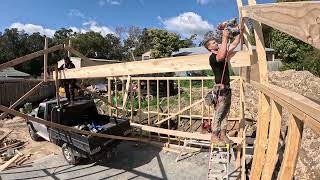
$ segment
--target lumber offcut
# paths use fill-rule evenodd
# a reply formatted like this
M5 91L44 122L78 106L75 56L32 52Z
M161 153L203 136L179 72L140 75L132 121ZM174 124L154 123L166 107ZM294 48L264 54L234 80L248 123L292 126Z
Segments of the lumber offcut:
M77 79L90 78L107 77L111 77L133 75L146 74L157 73L176 72L183 71L200 70L211 69L208 58L209 60L210 53L206 54L189 56L175 57L156 59L144 61L139 61L122 63L102 65L64 70L59 72L59 79ZM240 51L233 55L230 60L232 67L233 63L231 62L237 62L234 67L247 66L251 65L249 52L245 51Z

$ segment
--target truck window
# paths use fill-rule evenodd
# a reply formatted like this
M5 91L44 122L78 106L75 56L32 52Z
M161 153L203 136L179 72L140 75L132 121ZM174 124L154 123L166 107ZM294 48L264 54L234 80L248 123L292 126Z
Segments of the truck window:
M41 106L39 106L38 112L37 116L40 118L44 119L45 109L45 107Z

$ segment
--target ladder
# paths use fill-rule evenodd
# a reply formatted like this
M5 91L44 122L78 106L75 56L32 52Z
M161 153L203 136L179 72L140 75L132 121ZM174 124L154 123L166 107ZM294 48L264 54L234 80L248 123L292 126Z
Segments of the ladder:
M210 180L214 180L219 179L217 180L222 180L224 179L229 180L230 162L230 155L233 160L235 160L233 149L230 146L230 144L226 144L223 146L216 145L212 142L209 152L208 173L207 179Z

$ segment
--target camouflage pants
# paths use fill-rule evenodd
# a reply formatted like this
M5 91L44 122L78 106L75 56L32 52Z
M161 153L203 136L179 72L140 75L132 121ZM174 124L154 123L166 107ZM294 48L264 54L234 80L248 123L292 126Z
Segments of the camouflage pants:
M231 90L223 96L219 96L218 102L219 101L218 105L216 107L215 115L214 119L212 123L212 132L216 132L218 133L222 130L226 130L227 127L228 115L230 111L231 101Z

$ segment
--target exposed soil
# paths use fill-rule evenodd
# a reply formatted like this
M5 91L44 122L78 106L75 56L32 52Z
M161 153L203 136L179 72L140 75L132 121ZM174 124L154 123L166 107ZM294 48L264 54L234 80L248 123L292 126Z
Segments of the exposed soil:
M29 161L33 161L37 159L40 159L47 156L51 154L59 154L61 150L60 149L60 148L53 144L44 140L39 142L33 141L30 137L26 123L23 118L17 117L12 118L14 119L9 119L2 121L0 121L0 130L6 132L12 130L14 131L6 138L11 139L15 139L27 142L25 147L24 148L19 150L21 152L25 154L31 154Z

